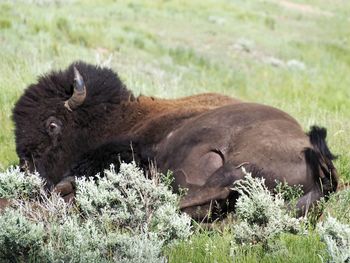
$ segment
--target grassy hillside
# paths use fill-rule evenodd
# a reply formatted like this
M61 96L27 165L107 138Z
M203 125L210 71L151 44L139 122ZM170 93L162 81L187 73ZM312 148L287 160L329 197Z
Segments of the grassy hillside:
M11 112L14 104L27 86L36 81L37 76L54 69L64 68L73 61L80 60L109 66L116 70L133 93L173 98L204 92L218 92L243 99L275 106L284 110L296 118L306 130L314 124L327 127L329 147L339 156L336 165L343 181L350 182L350 121L350 26L350 2L339 0L298 0L294 1L282 0L251 1L235 0L122 1L104 0L2 0L0 6L0 171L18 162L16 157ZM205 231L193 237L193 247L183 244L168 253L174 262L224 262L230 260L229 251L230 241L229 234ZM317 255L309 261L320 261L318 250L323 248L317 237L311 236L296 240L287 236L282 240L291 246L290 255ZM272 258L264 258L258 249L251 253L243 252L248 263L263 257L264 262L271 262ZM214 256L208 258L207 247L215 243ZM280 256L279 261L284 262L285 255ZM298 242L300 246L292 246Z

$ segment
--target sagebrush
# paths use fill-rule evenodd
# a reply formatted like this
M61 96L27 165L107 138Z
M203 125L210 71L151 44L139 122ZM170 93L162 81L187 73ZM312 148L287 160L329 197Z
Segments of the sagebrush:
M186 239L191 233L190 219L187 215L179 213L178 206L179 197L171 192L170 187L161 182L161 175L156 175L149 178L145 177L143 172L134 163L128 164L122 163L119 172L115 171L113 167L105 171L104 176L98 176L97 181L82 179L77 180L77 193L75 203L65 203L63 199L56 194L48 195L43 189L43 182L35 175L24 176L18 169L13 169L1 174L0 197L13 198L11 207L7 208L0 216L0 259L4 262L150 262L161 262L165 260L162 254L163 246L173 244L177 240ZM26 194L34 189L35 196Z
M237 200L235 214L239 223L233 226L234 240L235 244L240 244L253 245L261 242L267 250L269 241L274 239L283 233L300 233L304 231L303 222L303 218L298 218L292 217L287 209L287 205L281 192L274 194L266 187L264 178L253 178L251 174L246 172L243 167L243 171L246 175L244 179L235 182L233 189L239 192L240 196Z
M331 216L327 216L325 220L317 225L317 229L323 241L326 243L328 252L331 258L331 262L337 263L338 262L350 262L350 226L346 224L343 224L336 219Z

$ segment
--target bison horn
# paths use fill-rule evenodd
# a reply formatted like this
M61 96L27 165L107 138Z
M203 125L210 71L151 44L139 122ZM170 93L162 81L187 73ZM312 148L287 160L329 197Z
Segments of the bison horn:
M77 69L78 68L74 67L74 89L73 94L69 99L65 101L64 106L70 111L72 111L79 107L84 101L86 97L86 89L84 81L81 75Z

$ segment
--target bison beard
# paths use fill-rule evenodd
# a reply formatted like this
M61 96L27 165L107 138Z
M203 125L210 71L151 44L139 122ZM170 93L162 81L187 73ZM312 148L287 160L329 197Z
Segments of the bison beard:
M127 163L134 162L146 172L149 168L149 164L140 154L142 151L137 143L132 143L131 140L123 139L125 140L114 141L108 142L83 154L78 161L74 163L69 171L63 176L63 180L55 186L54 191L58 192L68 202L74 198L75 188L75 184L74 182L76 177L90 177L94 178L98 174L103 177L104 170L109 168L113 164L116 171L119 171L120 164L122 161Z
M298 123L289 115L273 107L252 103L247 103L219 94L203 94L172 100L141 96L136 98L124 85L113 71L79 62L75 62L64 71L53 72L40 78L37 84L30 85L14 107L13 118L15 123L16 149L21 163L31 171L37 170L46 180L48 188L60 192L65 199L70 200L74 195L74 177L93 177L114 163L117 171L121 161L129 162L134 161L147 173L150 162L155 162L160 172L173 171L174 176L173 189L188 188L187 194L181 199L180 208L196 219L201 220L211 213L214 219L234 210L237 193L232 191L232 183L245 177L240 168L242 165L255 176L264 177L267 185L272 190L278 181L284 181L291 185L302 185L305 195L301 197L297 205L300 215L304 214L316 201L337 189L337 174L332 162L334 158L326 143L326 129L313 127L309 133L305 134Z

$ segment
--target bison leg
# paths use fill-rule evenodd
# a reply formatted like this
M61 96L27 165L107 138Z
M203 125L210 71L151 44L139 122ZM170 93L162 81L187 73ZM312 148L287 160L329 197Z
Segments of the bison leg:
M297 214L298 217L302 216L307 215L308 211L310 211L314 206L318 200L320 200L323 195L319 188L316 185L314 188L299 199L296 206L297 212L296 210Z
M221 168L211 176L210 176L206 182L203 186L189 185L187 195L184 196L180 203L180 208L191 216L198 219L204 215L210 213L214 202L219 201L235 202L235 200L230 200L232 197L236 198L237 196L232 194L233 183L238 180L243 179L245 175L241 169L229 166L225 166Z

